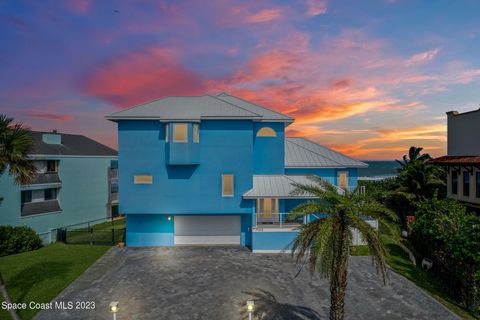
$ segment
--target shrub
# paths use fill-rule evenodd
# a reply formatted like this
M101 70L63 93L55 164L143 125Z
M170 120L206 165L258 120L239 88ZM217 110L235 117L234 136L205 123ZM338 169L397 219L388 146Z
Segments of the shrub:
M450 199L439 200L434 198L419 203L416 213L416 220L412 226L412 243L418 252L434 261L434 271L446 281L454 292L470 310L478 312L480 302L480 217L467 213L465 207L457 201Z
M4 256L38 249L42 246L42 242L40 238L34 230L29 227L23 226L0 226L0 256Z

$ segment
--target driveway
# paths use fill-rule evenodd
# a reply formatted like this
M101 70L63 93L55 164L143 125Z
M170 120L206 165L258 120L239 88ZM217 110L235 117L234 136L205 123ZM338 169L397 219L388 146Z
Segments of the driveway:
M253 254L245 248L227 247L175 247L171 248L113 248L57 297L55 301L95 301L95 310L47 310L38 314L35 320L86 319L113 319L107 308L111 301L119 301L117 320L182 319L246 319L245 304L248 299L255 300L256 311L254 319L328 319L329 305L329 289L328 282L305 269L295 278L299 267L287 254ZM377 276L368 257L351 257L346 303L346 319L458 319L451 312L406 279L391 271L389 283L385 287Z

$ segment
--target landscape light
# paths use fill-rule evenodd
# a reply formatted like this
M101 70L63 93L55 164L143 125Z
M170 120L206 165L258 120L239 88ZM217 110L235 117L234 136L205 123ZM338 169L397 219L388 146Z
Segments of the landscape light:
M116 320L116 314L119 308L118 307L118 303L120 302L116 301L112 301L114 302L111 302L109 306L110 312L114 313L113 314L113 320Z
M252 300L248 300L246 303L247 310L249 315L249 320L252 320L252 314L254 310L254 301Z

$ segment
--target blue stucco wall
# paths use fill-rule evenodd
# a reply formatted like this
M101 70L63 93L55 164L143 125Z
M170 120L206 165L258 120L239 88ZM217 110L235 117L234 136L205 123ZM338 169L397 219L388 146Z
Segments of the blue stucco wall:
M59 176L62 182L61 188L58 197L62 212L25 217L21 217L21 188L13 183L13 178L6 174L0 176L0 197L5 198L0 205L0 225L26 225L31 227L39 233L46 232L50 229L76 224L107 217L108 187L107 171L110 163L116 157L56 157L50 156L46 159L60 160L59 171ZM38 187L31 187L30 189L38 189Z
M256 122L254 125L254 137L253 150L254 154L253 169L254 174L283 174L285 162L284 157L284 138L285 140L284 130L285 124L283 123ZM275 137L257 137L256 134L262 127L270 127L276 132L277 136Z
M188 136L187 134L188 141L184 143L178 143L173 142L173 127L174 123L168 123L169 133L169 137L171 137L166 144L166 163L170 165L194 165L199 164L200 158L200 147L199 143L193 142L193 123L189 122L191 123L187 123L188 129ZM164 141L166 136L163 136ZM161 130L160 131L160 135L162 135ZM164 125L164 131L166 130Z
M232 214L251 213L252 201L242 199L242 194L252 187L253 164L253 121L202 121L200 125L200 163L195 166L170 166L165 163L165 124L157 121L119 121L118 127L119 151L119 209L121 213L132 214ZM234 174L234 197L221 197L221 174ZM153 185L137 185L133 183L134 175L153 175Z
M174 246L174 220L175 215L159 214L126 214L127 238L127 246L137 247L142 246ZM240 240L242 246L251 246L251 215L247 214L245 215L241 215L241 221ZM169 216L172 220L167 220Z
M252 250L255 251L260 250L269 251L273 251L290 250L292 242L298 233L299 232L293 231L287 231L283 232L252 232Z

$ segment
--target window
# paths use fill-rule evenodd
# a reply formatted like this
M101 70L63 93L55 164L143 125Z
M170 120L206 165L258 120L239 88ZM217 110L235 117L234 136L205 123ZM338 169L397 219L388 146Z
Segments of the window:
M57 162L54 160L48 160L46 161L47 167L46 172L50 173L54 173L57 172Z
M173 125L174 132L173 133L173 142L187 143L188 141L188 125L186 124L181 124L177 123Z
M150 175L135 175L134 178L134 184L152 184L153 182L153 177Z
M480 172L476 172L476 197L479 198L480 198Z
M44 200L55 200L57 197L57 190L53 188L49 188L44 190Z
M338 187L343 188L341 189L347 190L348 188L348 172L339 172L338 175Z
M268 127L263 127L257 132L256 136L261 137L275 137L277 136L275 131L272 128Z
M468 171L464 171L463 174L463 196L468 197L469 197L470 193L470 175Z
M193 124L193 142L195 143L199 143L199 124Z
M32 200L32 191L30 190L26 190L28 191L21 191L21 202L22 204L31 202Z
M234 194L234 175L232 174L223 174L222 177L222 196L225 197L233 196Z
M458 172L455 170L452 171L451 180L451 190L452 194L458 194Z
M165 142L168 143L169 141L169 125L167 124L165 124Z

